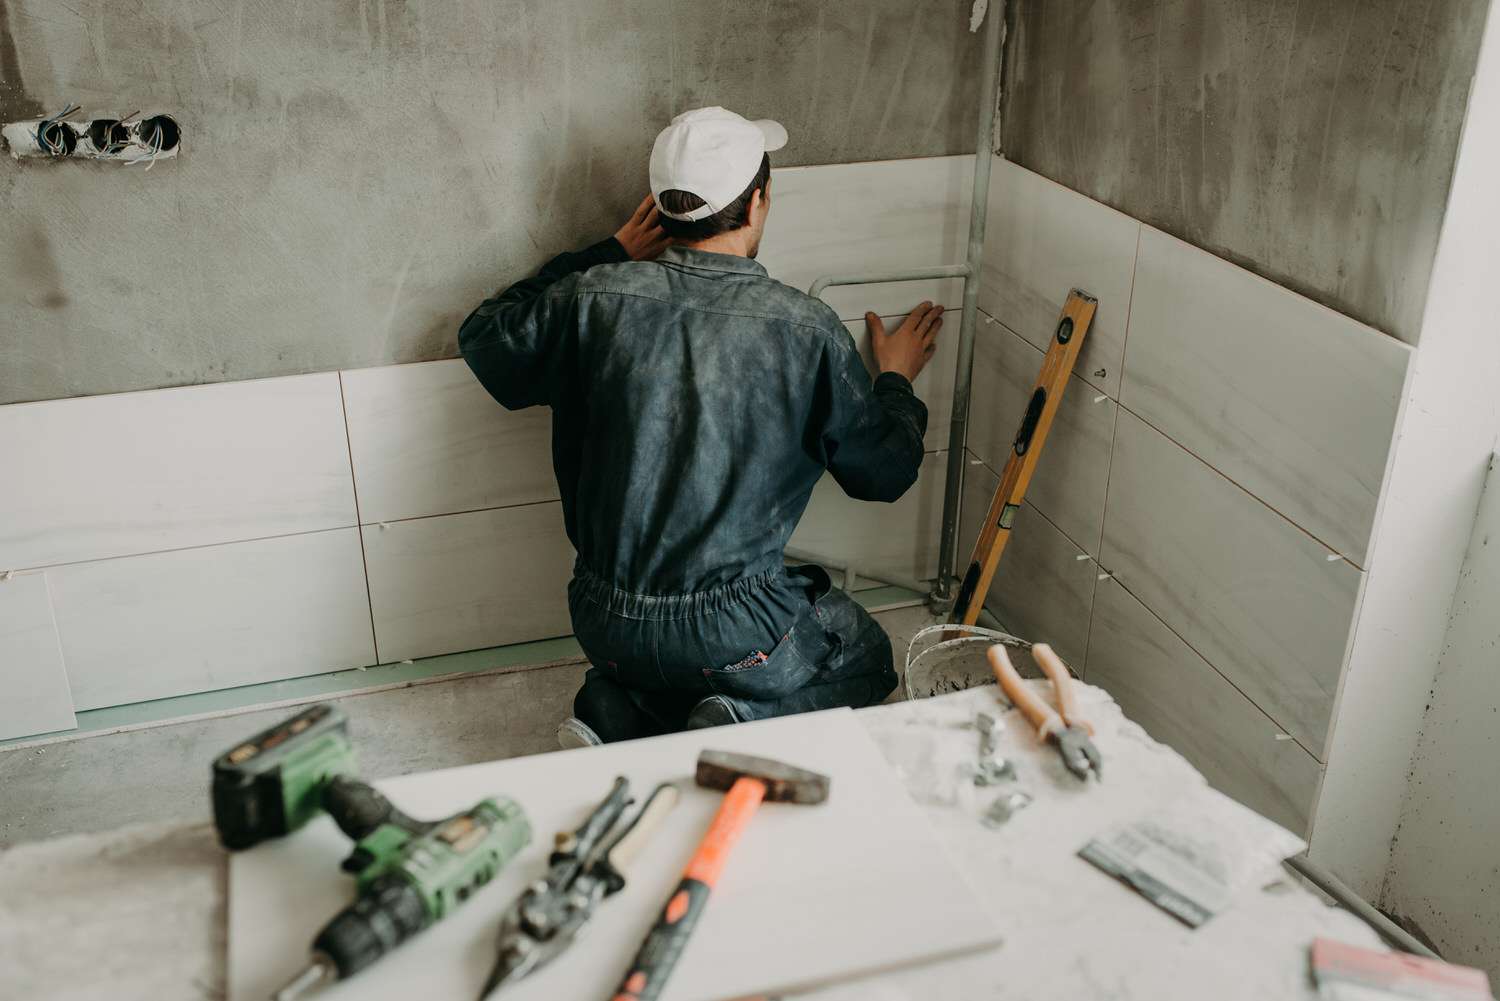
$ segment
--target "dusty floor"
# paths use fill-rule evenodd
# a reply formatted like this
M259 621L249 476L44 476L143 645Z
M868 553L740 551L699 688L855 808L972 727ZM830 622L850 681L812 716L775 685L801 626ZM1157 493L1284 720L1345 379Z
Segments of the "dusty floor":
M234 742L289 715L292 710L277 707L57 742L40 747L0 751L0 847L68 834L103 831L127 824L154 822L207 822L210 818L208 791L211 760ZM365 776L377 778L555 750L555 727L568 711L586 665L578 663L531 669L508 669L333 699L347 712ZM892 637L898 667L902 666L910 634L934 621L924 606L875 613Z

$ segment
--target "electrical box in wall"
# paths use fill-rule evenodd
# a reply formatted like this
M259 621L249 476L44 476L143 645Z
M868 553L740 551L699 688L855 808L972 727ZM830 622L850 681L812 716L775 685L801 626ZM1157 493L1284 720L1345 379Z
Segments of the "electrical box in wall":
M143 116L138 114L122 119L104 115L85 120L71 120L77 107L71 107L58 115L48 118L6 123L0 130L12 157L63 160L104 160L128 164L145 162L148 167L157 160L177 157L181 147L181 128L171 116L163 114Z

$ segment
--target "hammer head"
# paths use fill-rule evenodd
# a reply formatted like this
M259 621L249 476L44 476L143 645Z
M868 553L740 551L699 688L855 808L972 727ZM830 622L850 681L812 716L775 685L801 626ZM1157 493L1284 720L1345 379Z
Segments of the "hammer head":
M828 776L796 767L776 760L725 751L706 750L701 753L697 763L696 780L699 785L710 789L727 790L742 776L762 781L766 788L765 801L774 801L813 804L824 802L828 797L830 780Z

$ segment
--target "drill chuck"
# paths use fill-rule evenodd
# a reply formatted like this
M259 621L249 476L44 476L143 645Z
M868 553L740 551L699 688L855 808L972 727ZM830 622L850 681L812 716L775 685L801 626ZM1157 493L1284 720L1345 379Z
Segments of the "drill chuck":
M418 890L403 876L391 873L377 879L350 905L332 919L313 942L313 951L326 957L336 967L339 980L348 977L370 965L428 925L429 913Z

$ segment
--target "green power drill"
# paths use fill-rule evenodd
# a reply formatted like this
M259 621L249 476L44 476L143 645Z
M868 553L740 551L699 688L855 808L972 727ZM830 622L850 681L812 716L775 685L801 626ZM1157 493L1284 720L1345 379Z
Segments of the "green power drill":
M293 832L324 811L356 844L342 868L356 875L356 899L328 923L312 942L312 963L275 995L275 1001L290 1001L323 984L354 975L421 930L442 919L489 880L530 842L531 826L518 804L507 798L486 798L467 810L440 821L417 821L394 807L379 791L354 777L355 758L343 713L330 704L318 704L230 749L213 763L212 796L217 830L226 849L239 850Z

